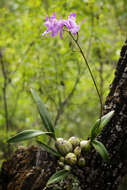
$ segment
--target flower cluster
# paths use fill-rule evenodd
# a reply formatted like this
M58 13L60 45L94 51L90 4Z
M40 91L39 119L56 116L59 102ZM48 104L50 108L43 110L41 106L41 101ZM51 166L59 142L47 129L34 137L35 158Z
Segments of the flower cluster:
M67 26L66 27L71 33L75 35L79 30L82 23L84 23L85 19L84 19L80 25L77 25L76 22L76 13L70 13L70 15L69 15L67 20L59 19L58 21L56 18L55 12L52 14L54 15L49 18L47 15L45 25L47 28L47 30L41 35L46 37L51 35L52 37L57 36L60 31L60 36L62 39L63 33L63 26Z

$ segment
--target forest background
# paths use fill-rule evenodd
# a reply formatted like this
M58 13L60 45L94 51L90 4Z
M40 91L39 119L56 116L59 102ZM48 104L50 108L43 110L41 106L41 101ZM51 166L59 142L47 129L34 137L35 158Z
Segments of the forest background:
M36 106L31 97L29 90L31 87L36 89L36 90L43 100L50 113L56 129L57 136L67 138L75 135L84 138L88 136L89 131L96 119L98 119L100 110L99 100L87 69L80 54L76 50L73 43L68 35L64 34L62 39L58 36L53 38L49 37L42 39L41 34L47 29L44 25L46 15L52 15L54 10L58 18L67 18L70 12L76 12L77 16L77 23L81 23L84 18L86 19L79 32L79 41L82 47L96 79L103 103L104 102L114 75L116 64L120 55L120 50L127 36L127 0L78 0L80 1L72 0L35 0L1 0L0 3L0 165L8 156L8 146L6 142L9 137L21 131L28 129L41 129L42 127L39 115ZM32 145L35 141L34 139L29 141L18 144L14 144L9 147L11 152L15 150L18 145ZM43 141L48 142L47 138L43 136Z

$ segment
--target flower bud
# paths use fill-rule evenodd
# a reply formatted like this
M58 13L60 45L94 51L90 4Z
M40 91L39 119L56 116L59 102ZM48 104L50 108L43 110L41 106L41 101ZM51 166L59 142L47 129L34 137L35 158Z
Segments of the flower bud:
M68 141L74 146L72 147L75 147L79 145L80 143L80 141L78 137L72 136L74 137L70 137Z
M65 162L70 165L75 165L77 161L77 158L75 154L73 153L68 153L65 158Z
M89 140L82 140L80 143L81 150L85 150L86 151L90 150L91 147L90 142Z
M78 161L78 165L81 166L85 166L86 162L84 157L80 157Z
M74 150L74 154L78 157L79 157L81 153L81 149L80 146L77 146Z

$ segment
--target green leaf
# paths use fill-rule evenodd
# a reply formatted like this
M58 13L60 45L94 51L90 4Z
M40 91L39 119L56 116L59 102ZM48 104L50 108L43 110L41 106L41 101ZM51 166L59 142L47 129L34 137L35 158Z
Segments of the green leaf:
M36 102L39 113L45 128L48 132L52 132L52 133L48 135L54 138L55 138L55 133L54 128L51 121L50 116L43 102L40 97L39 97L35 91L36 90L31 89L31 93L35 102Z
M48 152L58 157L62 156L56 151L47 145L40 141L37 141L38 144L42 147Z
M99 134L103 128L103 127L107 125L107 124L110 120L114 114L114 111L112 111L102 117L101 118L101 122L100 119L97 120L95 124L92 128L90 134L90 136L91 140L95 139Z
M65 170L59 170L61 171L57 171L56 173L51 176L47 183L47 186L51 184L59 181L63 179L69 175L71 173Z
M13 143L22 141L30 139L34 137L36 137L44 134L48 134L50 132L45 132L37 130L25 130L21 132L10 138L9 138L7 142L9 143Z
M93 139L92 144L98 153L100 154L104 161L109 162L109 155L107 150L104 145L104 143L103 145L100 141L94 140Z

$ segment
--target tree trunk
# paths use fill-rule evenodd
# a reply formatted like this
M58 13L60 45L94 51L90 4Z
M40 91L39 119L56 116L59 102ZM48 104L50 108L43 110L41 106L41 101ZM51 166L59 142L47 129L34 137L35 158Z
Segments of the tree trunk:
M121 179L126 173L127 175L127 148L126 150L127 144L127 40L125 44L122 48L120 59L119 59L115 74L115 77L111 86L110 89L109 95L107 97L103 112L104 114L107 113L112 110L116 110L113 118L103 130L98 138L106 147L109 153L110 157L110 164L107 164L103 162L98 154L93 149L92 154L88 155L87 156L87 166L82 170L82 174L79 178L82 185L82 189L93 190L117 190ZM75 172L76 175L79 172Z
M117 190L120 182L123 176L127 174L127 136L127 40L125 44L122 48L121 54L116 70L114 79L110 89L109 95L107 97L105 105L103 110L103 114L105 114L112 110L116 111L115 112L114 116L98 137L98 140L102 142L106 147L109 153L110 157L110 163L106 164L101 158L99 154L94 149L85 155L86 160L86 164L84 168L80 168L77 166L73 167L72 173L77 177L80 183L80 189L85 190ZM3 164L0 176L0 190L42 190L50 176L55 172L57 165L57 158L53 157L41 149L40 156L41 158L36 167L36 159L38 150L37 147L31 147L26 149L22 148L18 149L12 158L8 161L3 163ZM45 189L51 190L55 189L69 189L70 179L59 184L59 188L54 186Z

